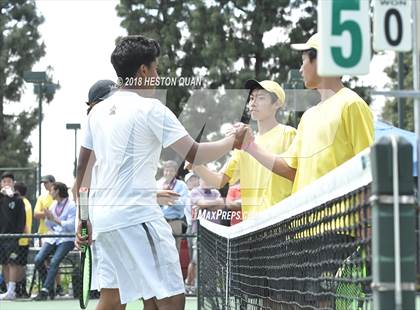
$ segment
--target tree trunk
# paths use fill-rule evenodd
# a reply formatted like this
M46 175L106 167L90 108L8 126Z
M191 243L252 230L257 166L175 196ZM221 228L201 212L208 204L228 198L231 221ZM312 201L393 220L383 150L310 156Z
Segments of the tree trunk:
M0 78L0 143L5 140L5 135L4 114L4 110L3 106L4 102L4 88L6 80L5 77L5 72L6 62L5 64L6 57L5 52L6 54L6 49L0 48L0 73L1 71ZM4 42L4 38L2 33L0 30L0 47L3 47Z

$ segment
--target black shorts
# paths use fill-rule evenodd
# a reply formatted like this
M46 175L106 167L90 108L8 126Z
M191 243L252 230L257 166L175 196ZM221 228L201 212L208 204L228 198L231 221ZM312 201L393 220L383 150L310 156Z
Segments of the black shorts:
M29 246L18 246L18 255L16 259L12 261L14 261L17 265L25 266L27 263L29 250Z
M2 239L0 243L0 264L7 264L11 262L15 261L18 256L18 244L16 239L12 240L6 240Z

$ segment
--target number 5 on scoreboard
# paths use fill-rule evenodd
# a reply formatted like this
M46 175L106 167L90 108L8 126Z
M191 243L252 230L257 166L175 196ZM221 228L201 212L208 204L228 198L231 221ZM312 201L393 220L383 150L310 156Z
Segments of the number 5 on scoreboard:
M320 36L320 52L317 57L318 61L318 73L323 76L359 75L368 74L371 54L370 37L369 6L369 1L363 0L326 0L324 1L319 1L319 7L318 24Z

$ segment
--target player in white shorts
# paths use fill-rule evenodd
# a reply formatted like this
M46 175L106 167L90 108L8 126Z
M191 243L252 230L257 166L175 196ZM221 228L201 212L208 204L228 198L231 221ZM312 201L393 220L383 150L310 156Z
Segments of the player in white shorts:
M230 136L218 141L209 143L197 143L192 139L173 113L158 100L149 96L152 85L138 82L147 78L154 78L158 77L156 69L160 52L159 44L154 40L139 35L125 37L119 40L110 58L117 75L125 83L112 95L94 107L88 115L79 156L76 183L77 193L84 178L92 173L90 187L89 207L91 228L87 240L81 238L79 225L76 245L91 243L93 230L94 283L92 287L100 289L101 295L96 310L115 309L125 309L125 303L143 298L145 309L174 310L183 309L185 303L184 288L179 259L171 229L165 220L159 206L156 202L156 185L155 176L162 147L170 147L189 162L204 163L215 160L227 153L234 147L238 147L245 131L245 127L239 127L236 132L236 136ZM88 168L88 161L93 152L96 158L93 168ZM150 91L145 95L144 90Z

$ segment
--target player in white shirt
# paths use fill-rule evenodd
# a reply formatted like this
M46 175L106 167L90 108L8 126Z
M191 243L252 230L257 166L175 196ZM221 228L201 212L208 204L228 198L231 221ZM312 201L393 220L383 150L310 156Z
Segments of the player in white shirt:
M156 185L155 176L162 147L170 147L188 161L196 163L206 163L217 159L230 151L233 146L238 147L245 131L244 127L237 128L236 136L230 136L218 141L209 143L198 143L194 141L171 111L158 100L147 96L143 91L154 87L140 83L136 85L124 85L111 96L94 107L88 116L84 131L77 172L76 189L78 193L84 177L92 174L89 199L91 227L87 241L81 237L79 224L76 245L91 243L93 228L94 240L93 246L94 268L93 288L100 288L101 296L96 310L115 309L125 309L126 303L142 298L146 309L172 310L185 309L184 287L178 255L171 229L165 220L159 206L156 202ZM142 79L156 77L160 48L157 41L140 36L123 37L117 44L110 59L118 76L125 82L132 78ZM88 168L89 157L94 153L96 161L92 169Z

